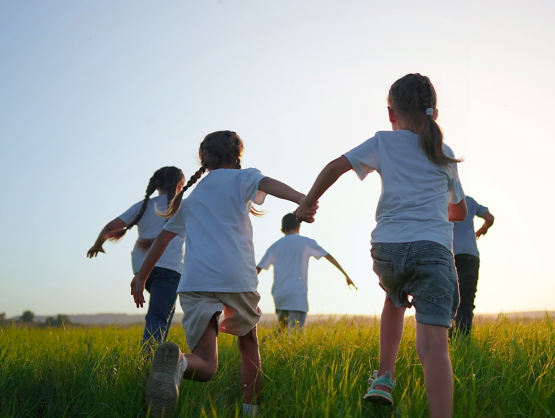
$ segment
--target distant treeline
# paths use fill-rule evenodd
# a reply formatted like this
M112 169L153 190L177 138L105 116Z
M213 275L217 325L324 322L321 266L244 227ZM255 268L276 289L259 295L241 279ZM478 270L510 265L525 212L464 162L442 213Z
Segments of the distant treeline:
M11 320L6 319L6 315L4 312L0 313L0 326L13 325L11 324L20 325L40 327L62 327L66 325L77 325L79 324L72 323L68 315L60 314L53 317L51 316L47 317L43 322L35 321L35 314L29 310L24 312L18 320L10 319Z

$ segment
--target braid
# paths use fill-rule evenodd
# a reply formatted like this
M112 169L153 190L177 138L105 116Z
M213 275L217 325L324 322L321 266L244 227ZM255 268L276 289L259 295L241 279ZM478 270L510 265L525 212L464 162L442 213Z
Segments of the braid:
M175 215L175 214L179 209L183 195L187 189L194 185L207 169L206 165L202 165L191 177L187 183L183 188L178 194L174 196L171 202L168 206L168 209L164 212L157 212L158 216L169 218Z
M146 210L150 197L156 189L158 183L157 179L159 171L156 171L150 179L146 190L145 197L142 204L138 214L127 226L127 227L119 231L108 239L112 241L117 241L124 236L126 232L132 228L140 221L144 214Z

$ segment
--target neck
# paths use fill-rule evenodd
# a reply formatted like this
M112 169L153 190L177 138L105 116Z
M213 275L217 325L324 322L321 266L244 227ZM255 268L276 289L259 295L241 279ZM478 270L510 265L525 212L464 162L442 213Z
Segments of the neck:
M299 234L299 230L293 230L291 231L287 231L283 233L286 235Z

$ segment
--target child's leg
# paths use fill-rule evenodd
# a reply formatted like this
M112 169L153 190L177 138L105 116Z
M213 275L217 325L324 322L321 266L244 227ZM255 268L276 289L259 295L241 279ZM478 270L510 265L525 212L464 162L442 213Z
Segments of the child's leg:
M177 296L176 292L179 282L180 275L172 270L156 267L150 275L146 283L146 289L150 294L148 310L145 319L145 327L143 335L142 344L148 341L149 345L153 342L164 342L175 310L175 304Z
M192 353L184 355L187 361L187 366L183 376L185 379L203 382L209 381L213 377L216 372L218 364L218 357L217 342L218 328L217 313L211 319L204 333Z
M380 364L378 372L378 376L384 375L386 371L391 372L393 379L395 375L395 364L404 328L404 319L405 307L397 308L392 300L386 295L384 306L381 317L380 334ZM387 388L378 386L377 389L391 391Z
M260 385L261 381L260 374L260 370L261 366L259 349L256 326L244 336L238 337L238 347L241 354L241 380L245 405L246 404L253 404L257 403L258 398L260 391Z
M417 333L416 340L417 352L424 369L426 390L430 413L430 418L449 418L452 416L453 404L453 377L452 368L449 356L448 345L448 328L444 327L417 323Z

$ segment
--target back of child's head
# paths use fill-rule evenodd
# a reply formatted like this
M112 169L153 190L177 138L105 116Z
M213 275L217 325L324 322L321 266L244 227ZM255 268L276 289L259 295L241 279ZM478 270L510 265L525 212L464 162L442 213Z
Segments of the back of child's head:
M166 212L158 213L161 216L169 218L173 216L179 209L184 192L190 187L196 183L206 170L213 170L225 167L230 168L241 169L241 158L244 147L243 142L236 132L230 131L218 131L207 135L201 143L199 149L199 157L201 165L200 169L194 174L191 177L187 183L183 188L173 199ZM251 208L251 213L258 216L262 213Z
M179 184L184 182L184 175L180 169L172 166L168 167L163 167L156 171L150 179L146 191L145 196L138 214L125 228L110 239L117 241L130 229L138 223L142 218L146 210L150 197L157 189L167 194L168 207L170 205L176 193L176 190Z
M295 214L289 213L282 218L282 232L285 233L298 230L300 226L300 224Z
M417 73L415 74L408 74L398 80L391 86L388 96L388 106L392 109L396 116L401 121L405 128L415 132L418 126L424 126L420 135L419 140L420 147L430 161L440 166L446 167L451 163L456 163L463 160L451 158L444 153L443 148L443 134L440 127L434 119L434 113L436 109L437 99L436 92L429 78Z

